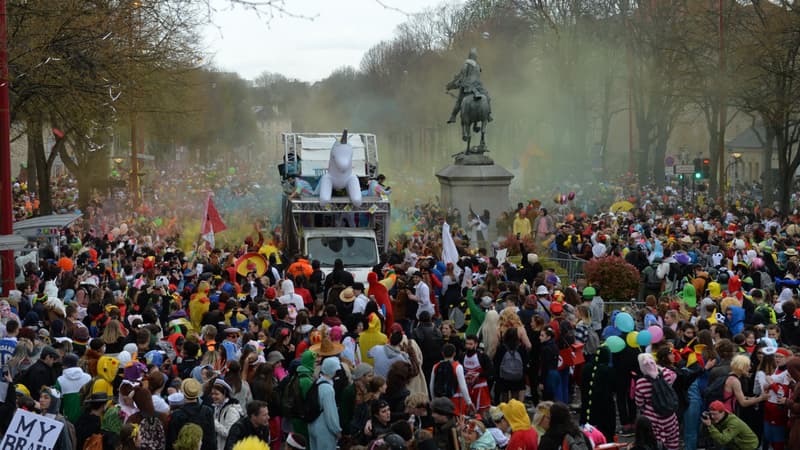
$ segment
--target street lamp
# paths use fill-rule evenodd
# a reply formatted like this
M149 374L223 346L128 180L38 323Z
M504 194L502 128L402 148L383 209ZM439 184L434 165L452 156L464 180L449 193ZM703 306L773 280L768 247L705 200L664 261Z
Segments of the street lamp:
M732 159L726 167L725 171L726 179L728 179L728 172L730 167L734 167L734 174L733 183L729 183L728 190L731 204L733 202L734 198L733 188L735 188L736 183L738 180L738 165L741 161L742 157L743 156L741 152L734 152L730 154Z

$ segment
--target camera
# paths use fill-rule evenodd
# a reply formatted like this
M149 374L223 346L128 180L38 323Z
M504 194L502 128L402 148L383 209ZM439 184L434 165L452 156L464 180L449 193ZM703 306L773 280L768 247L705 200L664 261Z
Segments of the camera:
M702 413L702 418L708 420L712 419L711 418L711 414L707 411L706 411Z

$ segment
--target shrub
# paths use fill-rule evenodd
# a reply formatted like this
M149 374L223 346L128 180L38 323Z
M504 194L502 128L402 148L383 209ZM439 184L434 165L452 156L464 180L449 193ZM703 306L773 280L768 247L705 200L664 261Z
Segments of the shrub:
M584 264L584 273L589 283L597 289L599 295L608 300L619 300L626 301L636 297L638 295L640 283L640 275L638 270L632 265L628 263L622 258L613 256L593 259Z
M508 249L508 256L515 256L520 255L520 242L524 243L526 250L530 252L539 254L535 241L531 238L525 238L519 239L513 234L509 234L504 241L499 244L500 249Z

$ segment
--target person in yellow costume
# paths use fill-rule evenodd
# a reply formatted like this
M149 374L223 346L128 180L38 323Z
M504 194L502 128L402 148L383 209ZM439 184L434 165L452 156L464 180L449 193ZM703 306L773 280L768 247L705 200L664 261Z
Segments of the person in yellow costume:
M92 393L98 393L102 392L107 394L111 398L114 394L113 383L118 373L120 362L115 358L108 356L102 356L98 359L97 368L97 378L92 386Z
M209 310L210 301L208 294L210 287L209 283L207 281L203 281L198 284L197 292L191 295L189 305L190 322L195 330L199 330L201 327L201 321L204 314Z
M371 365L374 365L374 361L367 354L371 348L377 345L385 345L388 341L387 336L381 332L381 322L379 317L374 313L369 316L368 328L360 335L359 340L362 362L365 362Z

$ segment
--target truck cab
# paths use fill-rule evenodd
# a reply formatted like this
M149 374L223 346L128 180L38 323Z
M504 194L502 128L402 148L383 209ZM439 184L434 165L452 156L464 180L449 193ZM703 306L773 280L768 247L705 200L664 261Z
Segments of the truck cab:
M330 274L336 259L342 259L345 269L353 274L355 280L366 284L368 274L379 261L378 245L374 231L369 229L337 228L310 228L304 230L303 237L306 254L310 260L319 260L321 269L326 276Z

